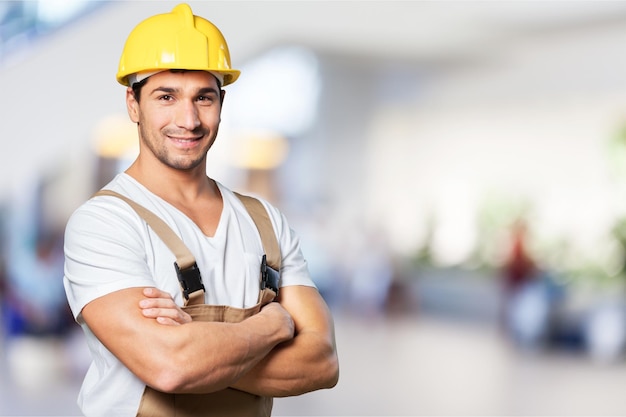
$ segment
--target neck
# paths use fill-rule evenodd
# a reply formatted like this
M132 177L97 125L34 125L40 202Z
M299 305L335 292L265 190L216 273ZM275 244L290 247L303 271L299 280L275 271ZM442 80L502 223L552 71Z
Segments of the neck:
M186 171L179 170L172 168L148 169L137 159L125 172L132 177L156 195L173 204L180 203L192 203L200 199L212 199L219 196L219 192L214 181L207 177L206 172L206 167L203 165L192 170Z

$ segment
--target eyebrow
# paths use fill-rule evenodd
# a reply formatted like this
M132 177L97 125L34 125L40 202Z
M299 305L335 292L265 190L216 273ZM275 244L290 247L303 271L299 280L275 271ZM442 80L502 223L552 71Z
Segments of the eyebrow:
M204 95L211 94L219 95L219 91L216 89L212 87L204 87L206 88L201 88L198 92L199 95Z
M153 94L157 92L160 92L168 94L172 94L180 91L180 89L169 87L165 87L161 86L163 87L158 87L153 90L152 90L151 94ZM197 95L204 95L211 94L219 95L219 93L216 88L210 87L206 87L199 89L196 94Z

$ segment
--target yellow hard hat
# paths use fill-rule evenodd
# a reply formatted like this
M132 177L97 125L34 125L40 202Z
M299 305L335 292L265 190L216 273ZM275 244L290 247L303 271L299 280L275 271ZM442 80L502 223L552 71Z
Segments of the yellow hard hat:
M223 85L231 84L239 77L240 71L231 68L230 55L226 41L218 28L206 19L194 15L189 5L183 3L178 5L169 13L156 15L146 19L137 25L127 38L120 61L116 77L118 82L125 86L129 85L129 75L148 72L156 72L169 69L202 70L218 74L223 78Z

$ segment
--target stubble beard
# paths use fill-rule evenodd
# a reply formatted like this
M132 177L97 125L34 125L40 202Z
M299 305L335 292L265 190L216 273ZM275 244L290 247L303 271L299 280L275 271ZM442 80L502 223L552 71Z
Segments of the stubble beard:
M173 155L168 149L164 140L160 142L145 132L140 123L139 128L142 142L155 157L160 162L167 167L178 170L188 171L198 167L206 160L206 156L208 151L214 142L214 138L211 139L209 144L203 152L196 156L188 155ZM167 135L166 131L161 133L165 136Z

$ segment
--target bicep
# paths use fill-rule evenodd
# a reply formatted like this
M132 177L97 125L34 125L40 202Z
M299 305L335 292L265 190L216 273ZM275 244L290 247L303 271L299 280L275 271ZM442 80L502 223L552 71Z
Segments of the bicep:
M104 213L102 209L92 204L75 212L69 220L66 228L64 245L65 259L65 282L68 301L77 319L82 323L82 310L90 302L105 295L132 287L141 287L156 286L152 272L148 266L150 260L146 246L146 238L140 222L126 213L116 215Z
M332 317L328 307L324 300L316 288L307 286L296 285L292 286L281 287L278 302L290 313L294 321L296 334L307 332L315 332L327 339L328 343L335 345L334 334L334 327Z
M295 336L292 340L277 347L263 364L242 383L244 390L261 395L284 396L297 395L314 390L335 386L338 376L338 362L333 321L327 305L315 287L305 286L283 286L278 301L290 314L295 324Z
M144 298L141 287L125 289L113 292L98 298L88 303L82 310L82 317L89 328L105 347L119 359L127 368L144 381L150 381L153 375L152 371L162 358L162 350L168 339L165 334L168 329L160 325L153 319L144 317L139 306L140 300Z

